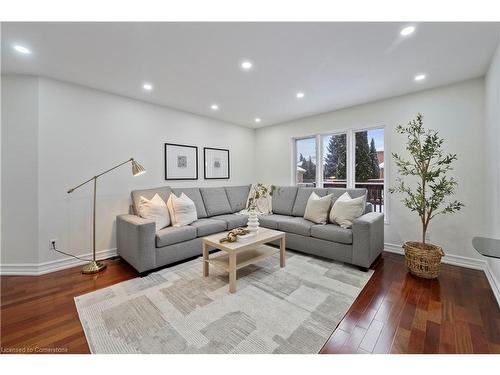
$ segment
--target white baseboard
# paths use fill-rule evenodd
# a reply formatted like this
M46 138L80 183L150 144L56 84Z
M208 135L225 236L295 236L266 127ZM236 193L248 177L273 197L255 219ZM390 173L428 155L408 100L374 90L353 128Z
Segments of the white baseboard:
M482 270L485 274L499 306L500 306L500 284L493 274L488 262L485 260L466 257L450 254L446 254L442 259L443 263L471 269ZM404 251L401 245L386 243L384 245L384 250L388 252L404 255Z
M480 270L485 270L487 262L484 260L454 255L452 254L446 254L442 259L442 263L468 268ZM404 255L404 251L402 245L398 245L387 243L385 243L384 246L385 251L399 254Z
M60 259L37 264L33 263L15 264L0 264L0 275L16 275L37 276L73 267L87 263L88 262L70 257ZM117 248L104 250L96 252L96 259L101 260L117 256ZM92 257L92 253L80 255L78 256L81 257L90 259Z

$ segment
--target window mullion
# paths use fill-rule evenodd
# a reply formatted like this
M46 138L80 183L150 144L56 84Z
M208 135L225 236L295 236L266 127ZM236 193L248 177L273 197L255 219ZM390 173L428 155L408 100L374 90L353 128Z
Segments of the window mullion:
M321 135L317 134L319 135L316 135L316 187L322 188L323 186L323 172L322 151L322 144Z
M355 185L354 181L355 181L355 134L353 130L349 130L347 133L347 188L353 188Z

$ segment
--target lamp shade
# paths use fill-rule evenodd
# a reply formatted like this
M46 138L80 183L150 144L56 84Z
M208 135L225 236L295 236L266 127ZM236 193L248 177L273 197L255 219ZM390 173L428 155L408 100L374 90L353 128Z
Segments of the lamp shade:
M132 170L133 176L138 176L144 174L146 171L144 167L134 160L132 160Z

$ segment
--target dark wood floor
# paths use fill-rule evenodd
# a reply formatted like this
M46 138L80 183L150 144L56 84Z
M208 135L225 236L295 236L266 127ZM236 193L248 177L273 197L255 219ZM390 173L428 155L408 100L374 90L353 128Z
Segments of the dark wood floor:
M444 265L439 280L424 280L413 277L406 272L403 256L385 253L374 266L375 274L323 348L321 353L500 353L500 310L483 272ZM89 351L77 314L73 297L138 276L136 271L119 259L105 261L109 267L99 275L81 275L78 267L36 277L22 276L1 276L0 327L0 344L3 352L17 348L30 348L35 352L41 348L59 348L60 352L85 353Z

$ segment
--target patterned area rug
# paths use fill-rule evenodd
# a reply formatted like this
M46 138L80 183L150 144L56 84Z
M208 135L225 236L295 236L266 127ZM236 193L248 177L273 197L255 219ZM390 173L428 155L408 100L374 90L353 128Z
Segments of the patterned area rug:
M211 266L209 278L202 277L202 258L154 273L146 277L133 279L75 298L78 313L92 353L318 353L372 275L373 271L365 272L344 264L287 251L287 260L285 268L280 268L278 255L273 256L238 271L237 292L233 294L228 293L228 275Z

